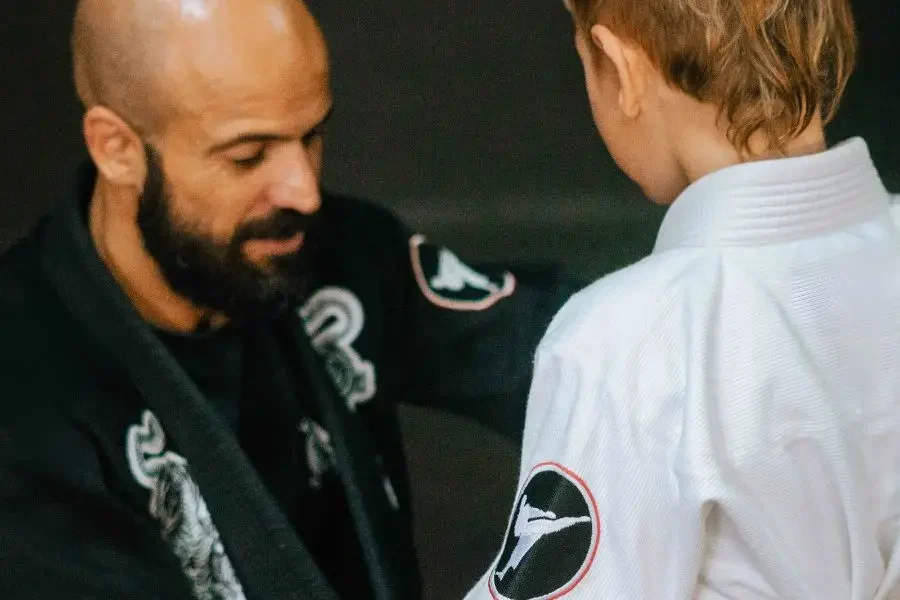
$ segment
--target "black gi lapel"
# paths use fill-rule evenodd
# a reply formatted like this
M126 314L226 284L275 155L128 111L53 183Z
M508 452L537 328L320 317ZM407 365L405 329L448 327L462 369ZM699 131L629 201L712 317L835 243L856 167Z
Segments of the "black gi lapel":
M281 326L275 329L282 335L281 344L288 357L293 356L298 364L303 365L323 425L332 437L338 471L346 492L348 503L363 550L374 592L377 600L396 600L400 595L391 582L402 582L402 576L381 540L390 540L394 534L388 527L389 520L384 517L391 511L387 508L378 466L374 459L377 454L369 434L349 410L344 399L340 397L325 369L320 356L315 352L298 316L291 313L280 319Z
M202 493L247 595L253 600L338 600L336 595L254 471L225 422L207 403L191 380L148 329L101 261L88 235L81 209L81 198L90 193L95 177L93 170L84 169L74 197L59 208L44 233L41 266L66 307L84 327L86 335L95 337L119 363L173 438L190 465L190 471Z

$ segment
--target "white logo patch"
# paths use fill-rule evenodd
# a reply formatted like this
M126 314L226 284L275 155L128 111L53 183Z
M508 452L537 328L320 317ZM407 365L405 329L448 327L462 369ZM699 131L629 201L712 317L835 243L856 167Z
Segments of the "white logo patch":
M341 288L324 288L313 295L299 311L314 348L325 360L325 367L338 391L346 399L350 411L355 411L357 406L372 399L376 392L375 370L371 362L363 360L352 346L363 329L365 318L362 303L351 291Z
M161 525L163 539L169 543L192 587L193 595L199 600L246 600L242 587L221 542L220 536L197 486L190 476L187 462L182 456L166 450L166 437L159 421L151 411L144 411L141 424L129 427L126 439L126 449L130 470L136 482L150 491L149 512Z
M547 462L537 465L530 474L518 496L502 550L488 581L489 592L494 600L548 600L561 598L575 589L588 573L598 550L601 530L600 518L595 499L587 484L574 473L560 464Z
M443 308L462 311L483 311L514 292L516 285L515 277L509 271L491 275L479 273L467 265L448 249L429 244L424 236L417 235L410 238L410 246L412 266L418 285L423 294L431 303Z

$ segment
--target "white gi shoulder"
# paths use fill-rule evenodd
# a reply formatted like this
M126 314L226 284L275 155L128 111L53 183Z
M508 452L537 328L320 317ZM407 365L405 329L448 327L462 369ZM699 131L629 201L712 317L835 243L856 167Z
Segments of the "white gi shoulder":
M659 333L660 319L665 317L670 327L672 318L678 319L679 315L669 313L697 287L697 283L717 275L716 262L696 249L686 249L650 256L630 266L601 278L571 298L554 318L541 343L541 348L548 352L552 349L594 356L611 352L619 354L646 342L648 337L655 338Z
M567 422L595 422L603 411L611 421L630 422L635 432L664 444L675 442L684 410L685 358L690 342L684 333L692 331L691 311L684 309L716 287L720 273L717 261L695 249L686 249L653 256L599 280L572 298L558 314L538 348L534 383L529 403L529 422L526 427L526 442L547 443L548 431L537 423L553 414L569 414ZM573 437L573 432L561 421L555 435ZM589 435L582 442L591 444ZM698 305L705 305L706 297Z

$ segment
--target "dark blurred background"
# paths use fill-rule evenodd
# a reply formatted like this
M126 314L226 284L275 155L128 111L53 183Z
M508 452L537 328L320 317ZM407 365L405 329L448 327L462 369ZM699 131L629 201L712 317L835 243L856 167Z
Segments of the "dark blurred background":
M311 0L331 47L336 108L329 130L324 186L391 206L414 227L473 260L560 261L572 272L594 278L632 261L650 250L661 215L615 167L593 129L567 15L558 1L460 0ZM80 112L71 87L68 46L73 0L6 1L0 28L2 43L2 164L6 173L0 193L0 246L17 238L48 208L64 187L67 171L81 151ZM470 423L422 410L405 410L404 421L418 513L417 533L429 600L459 599L491 560L501 538L514 493L517 452L510 444ZM862 60L838 121L829 130L833 142L858 134L866 138L889 188L900 193L900 13L882 0L855 1L863 47Z

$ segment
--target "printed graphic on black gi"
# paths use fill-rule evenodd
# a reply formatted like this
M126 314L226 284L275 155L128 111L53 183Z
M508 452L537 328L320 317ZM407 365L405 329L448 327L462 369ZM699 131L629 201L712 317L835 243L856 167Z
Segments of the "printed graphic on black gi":
M548 600L562 597L574 589L587 573L597 551L600 533L600 521L595 501L590 491L581 479L562 466L552 463L544 463L533 470L518 497L502 552L489 580L491 595L498 600Z
M315 350L325 359L325 367L338 391L346 400L350 410L354 411L357 406L371 400L376 392L375 370L371 362L363 360L352 346L362 331L365 321L362 303L351 291L341 288L324 288L312 296L299 312Z
M240 583L221 542L220 536L197 486L190 476L187 462L182 456L166 450L166 438L160 423L152 412L144 411L141 425L130 426L127 434L126 449L131 472L137 482L150 491L149 512L160 523L163 537L170 545L191 584L194 596L199 600L246 600Z
M420 289L429 301L438 306L455 310L467 310L472 311L485 310L503 298L512 294L516 284L514 276L507 272L498 272L489 274L479 273L464 263L448 249L428 243L422 235L416 235L410 239L412 267Z
M306 439L306 451L307 463L310 473L309 485L314 489L319 490L322 486L324 476L336 468L336 460L330 434L318 424L305 418L298 427Z

